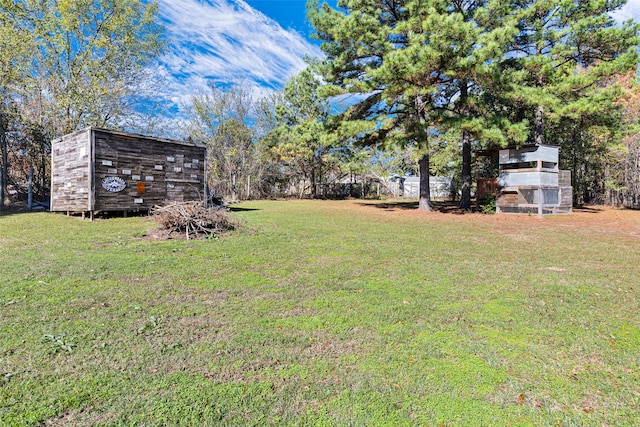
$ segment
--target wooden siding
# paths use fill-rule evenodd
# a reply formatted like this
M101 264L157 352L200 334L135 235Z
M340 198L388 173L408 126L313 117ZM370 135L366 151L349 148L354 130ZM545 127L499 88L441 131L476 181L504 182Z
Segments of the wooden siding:
M91 149L88 129L68 135L67 137L52 142L52 168L51 191L51 211L86 211L91 210L91 188L90 163Z
M516 187L502 188L496 200L496 212L501 213L527 213L550 214L563 214L572 212L572 187L555 187L522 186Z
M573 188L570 186L566 186L564 187L560 187L559 192L560 190L560 200L559 205L564 208L567 209L571 209L573 204Z
M478 178L477 183L476 198L481 199L489 197L495 197L498 191L498 178Z
M57 153L64 153L52 170L52 175L62 182L68 182L70 178L69 171L73 154L68 154L84 144L88 145L90 154L77 161L87 173L83 183L89 194L87 200L91 204L69 203L65 204L53 203L52 210L61 211L69 210L74 211L87 210L114 211L147 210L156 205L162 205L174 201L205 200L205 151L204 147L178 141L172 141L95 128L90 128L54 141L53 146L59 148ZM108 177L120 177L126 184L122 191L111 192L102 187L102 180ZM60 199L60 195L52 188L52 203L56 196ZM73 199L73 194L65 195L65 199Z
M572 174L570 170L560 170L559 173L559 178L558 183L559 187L571 187L572 185Z
M508 192L504 191L506 192L502 192L498 195L496 205L499 207L514 207L518 206L519 201L519 197L518 193L514 191L512 192Z

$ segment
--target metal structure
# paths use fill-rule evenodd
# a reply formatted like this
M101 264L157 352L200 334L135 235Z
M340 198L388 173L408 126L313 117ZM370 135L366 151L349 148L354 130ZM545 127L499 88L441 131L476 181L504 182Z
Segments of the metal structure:
M499 175L497 180L496 213L524 213L545 215L546 214L567 214L572 212L572 198L571 175L570 171L560 170L558 166L559 156L559 147L548 145L535 145L518 148L514 148L499 150Z

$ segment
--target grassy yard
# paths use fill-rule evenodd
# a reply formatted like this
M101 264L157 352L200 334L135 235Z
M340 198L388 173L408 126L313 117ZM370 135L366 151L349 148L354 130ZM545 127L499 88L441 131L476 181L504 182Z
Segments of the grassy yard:
M168 425L449 426L638 426L640 410L640 211L588 212L559 217L428 214L375 202L348 201L344 202L254 202L241 204L234 216L245 224L244 231L221 239L202 241L151 241L140 238L155 225L143 217L90 222L47 212L0 216L0 426Z

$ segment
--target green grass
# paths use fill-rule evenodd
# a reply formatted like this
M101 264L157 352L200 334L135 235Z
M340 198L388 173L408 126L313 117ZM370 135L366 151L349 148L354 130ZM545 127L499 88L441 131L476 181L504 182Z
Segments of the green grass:
M144 218L111 219L92 222L46 213L0 216L0 425L152 425L466 426L589 425L634 426L640 418L640 301L640 212L624 212L628 233L612 232L606 224L566 217L524 217L432 214L405 216L356 202L255 202L242 204L235 217L245 224L244 231L217 240L152 242L139 238L155 225Z

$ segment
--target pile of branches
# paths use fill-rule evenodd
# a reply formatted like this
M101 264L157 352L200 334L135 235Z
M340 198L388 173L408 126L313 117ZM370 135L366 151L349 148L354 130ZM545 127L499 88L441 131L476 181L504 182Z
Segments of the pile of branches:
M217 237L229 231L239 228L239 224L228 217L228 210L221 208L208 208L204 206L202 202L192 201L194 202L177 202L164 206L158 206L154 207L151 213L154 220L160 224L169 234L176 233L184 235L187 240L201 238Z

